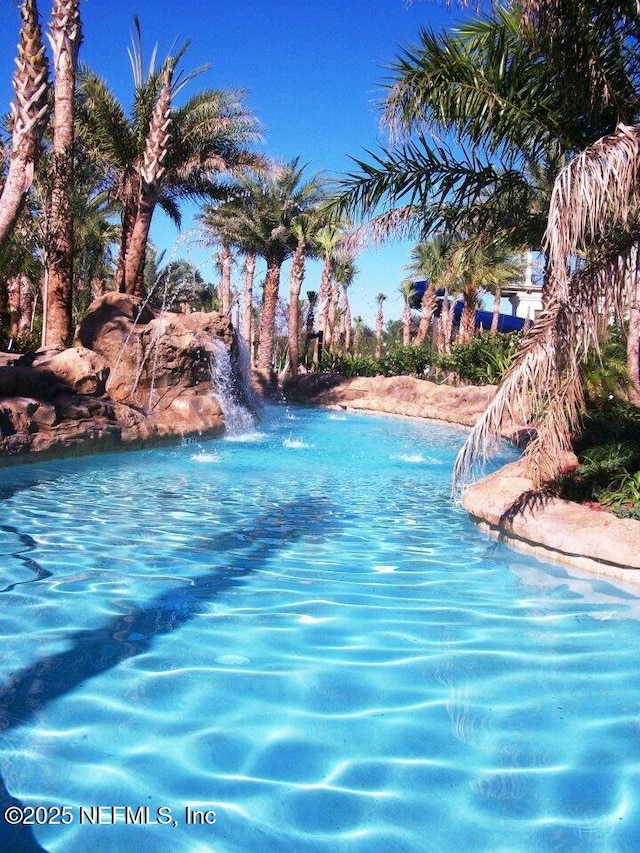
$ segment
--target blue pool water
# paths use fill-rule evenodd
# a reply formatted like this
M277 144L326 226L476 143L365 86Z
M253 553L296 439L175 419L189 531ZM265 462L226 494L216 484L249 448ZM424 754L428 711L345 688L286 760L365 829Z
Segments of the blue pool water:
M4 825L0 850L46 850L52 853L245 853L416 853L426 851L637 851L640 847L640 602L634 590L539 562L488 540L449 499L451 465L465 433L433 424L279 407L269 409L255 434L205 444L30 465L0 471L0 590L0 772L6 789L3 803L37 824L12 837Z

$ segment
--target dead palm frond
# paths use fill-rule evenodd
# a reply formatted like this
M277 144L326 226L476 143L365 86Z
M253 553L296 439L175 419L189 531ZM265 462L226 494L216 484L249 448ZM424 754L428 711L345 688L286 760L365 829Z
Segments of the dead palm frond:
M561 471L563 458L578 430L584 403L580 367L591 350L597 352L603 305L622 306L627 304L635 278L635 246L630 244L577 269L561 285L553 279L549 283L549 295L546 306L535 322L499 386L495 396L465 442L454 467L454 489L459 492L496 447L507 425L535 427L536 435L525 451L526 472L537 488L555 479Z

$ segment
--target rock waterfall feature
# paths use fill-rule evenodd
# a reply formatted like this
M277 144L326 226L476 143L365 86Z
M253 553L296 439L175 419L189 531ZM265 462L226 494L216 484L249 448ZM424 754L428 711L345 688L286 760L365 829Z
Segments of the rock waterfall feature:
M226 430L224 406L231 399L239 409L253 405L246 395L250 382L242 373L246 368L236 333L228 318L216 313L180 314L155 311L139 300L123 294L109 293L93 302L77 331L74 346L66 350L44 349L26 356L4 356L0 366L0 456L22 462L30 451L51 455L87 452L165 442L188 436L217 436ZM220 382L230 383L223 404Z

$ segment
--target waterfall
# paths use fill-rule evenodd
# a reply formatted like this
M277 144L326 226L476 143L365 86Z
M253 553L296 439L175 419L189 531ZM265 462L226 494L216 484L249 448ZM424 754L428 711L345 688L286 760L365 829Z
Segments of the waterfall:
M249 359L240 346L240 355L234 368L229 351L221 339L214 338L214 352L210 359L210 372L213 391L217 398L223 413L227 435L238 435L253 431L256 425L256 414L258 410L258 398L251 385Z

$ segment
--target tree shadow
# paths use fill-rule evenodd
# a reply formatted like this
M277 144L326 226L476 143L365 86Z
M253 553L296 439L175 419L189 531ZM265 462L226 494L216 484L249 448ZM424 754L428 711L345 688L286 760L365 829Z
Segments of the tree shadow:
M97 629L75 632L69 635L70 647L64 651L37 662L17 673L0 690L0 732L6 732L25 723L53 700L71 692L88 680L149 649L155 637L173 632L197 616L220 594L244 583L247 577L263 568L284 546L310 535L326 534L330 526L335 528L336 520L329 499L304 496L276 506L259 516L250 526L212 537L209 543L213 560L226 554L225 563L151 599L148 603L116 617ZM4 811L10 805L21 805L7 790L0 776L0 850L24 853L35 853L42 850L28 828L9 826L4 819Z
M514 521L517 516L522 514L526 511L534 512L545 508L553 496L550 492L542 490L529 490L522 493L505 511L501 516L499 520L499 527L507 529L511 529Z

